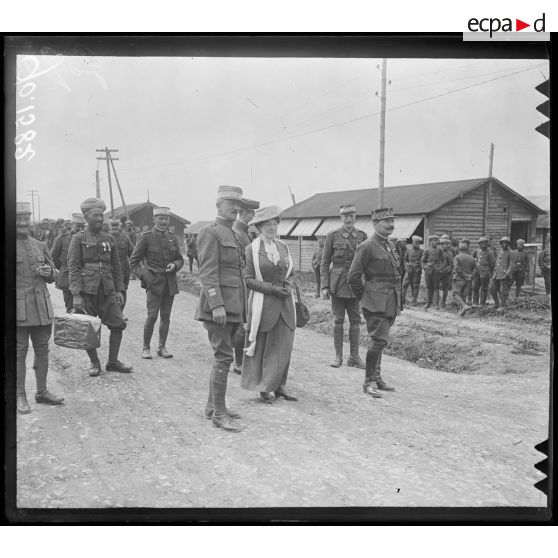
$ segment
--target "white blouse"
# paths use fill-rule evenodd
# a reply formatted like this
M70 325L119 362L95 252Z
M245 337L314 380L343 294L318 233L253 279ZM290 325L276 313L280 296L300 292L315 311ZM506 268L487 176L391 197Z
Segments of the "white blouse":
M268 241L262 237L264 247L267 257L273 265L277 265L280 259L280 255L276 244L274 240Z

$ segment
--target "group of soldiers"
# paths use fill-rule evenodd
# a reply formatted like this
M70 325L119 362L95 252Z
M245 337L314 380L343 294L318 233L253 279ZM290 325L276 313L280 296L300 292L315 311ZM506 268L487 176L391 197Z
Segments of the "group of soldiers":
M87 198L81 205L81 213L73 213L70 229L57 236L50 253L47 244L30 237L30 211L28 203L18 203L16 210L17 240L17 409L21 414L30 412L25 392L25 361L30 337L35 351L36 402L59 406L64 399L47 390L48 348L54 316L46 283L54 283L63 293L66 310L98 316L110 331L108 354L105 370L129 374L134 368L118 359L126 319L123 314L130 277L136 276L146 290L147 316L144 326L141 359L152 360L151 342L156 322L160 320L157 357L173 358L166 346L174 297L178 293L177 272L185 265L178 239L169 229L170 211L168 207L155 208L153 212L154 227L135 238L133 226L109 219L109 231L103 230L105 203L99 198ZM382 353L388 342L390 329L403 306L410 285L413 305L418 302L418 290L423 270L427 289L426 307L445 305L450 287L463 315L473 304L485 304L490 291L497 307L506 305L511 286L515 283L518 297L528 264L523 241L519 239L516 251L511 251L509 237L502 238L498 255L491 249L487 238L479 238L479 248L471 251L469 239L464 239L455 247L447 235L429 237L429 248L421 249L422 237L412 236L412 247L391 240L396 218L391 208L374 209L371 214L374 232L371 238L355 227L356 209L352 204L340 207L340 227L326 236L313 263L319 283L317 295L332 301L334 358L331 367L342 367L345 314L349 321L349 357L346 365L365 369L363 392L375 398L382 397L381 391L396 391L381 378ZM196 246L201 291L195 318L204 324L213 354L205 416L217 427L229 431L240 431L239 414L225 406L228 370L240 373L245 349L247 292L243 274L246 247L255 239L248 227L260 203L243 197L242 189L234 186L220 186L217 191L217 219L199 233ZM359 356L361 313L365 320L369 339L365 360ZM87 350L90 361L89 375L98 376L102 370L97 349ZM540 256L539 263L550 289L550 252L548 248Z

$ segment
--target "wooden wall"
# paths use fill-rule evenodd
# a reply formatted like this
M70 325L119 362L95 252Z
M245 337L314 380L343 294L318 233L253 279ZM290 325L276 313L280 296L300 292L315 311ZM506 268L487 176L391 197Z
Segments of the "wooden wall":
M470 238L474 245L483 232L484 198L484 185L465 194L429 215L428 224L429 234L443 234L450 231L453 237L460 239L464 237ZM530 220L530 236L526 241L531 243L535 238L536 213L526 204L521 200L517 199L509 192L497 184L493 182L488 207L488 221L487 234L490 239L497 242L502 236L509 236L511 223L515 220Z
M294 269L297 271L312 271L312 267L311 265L313 253L318 246L318 240L303 239L300 243L298 237L286 237L282 236L281 239L288 245L294 265Z

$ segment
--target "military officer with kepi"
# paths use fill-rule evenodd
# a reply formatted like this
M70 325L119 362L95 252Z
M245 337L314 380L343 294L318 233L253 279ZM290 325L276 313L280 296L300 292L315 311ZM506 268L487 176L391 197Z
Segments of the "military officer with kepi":
M16 202L16 362L17 384L17 411L25 415L31 411L26 396L25 386L26 374L26 359L30 338L33 345L36 388L35 399L37 403L60 405L64 399L48 391L47 386L49 342L51 336L54 314L47 285L55 280L57 273L46 244L30 237L30 204L26 202Z
M102 230L104 214L106 206L101 198L88 198L82 202L81 209L87 224L86 229L75 234L71 241L68 254L70 289L73 296L73 307L78 311L85 311L88 315L98 316L110 331L108 358L105 369L128 374L134 368L119 361L118 358L123 332L126 327L121 308L124 301L124 286L122 272L114 238L110 233L106 233ZM89 376L98 376L102 370L96 348L87 351L91 364Z
M365 393L377 398L382 396L378 390L394 391L394 388L386 384L382 378L380 369L382 352L388 342L390 329L396 317L401 311L401 274L395 246L388 238L394 230L394 214L392 208L383 208L372 211L372 220L375 231L372 237L358 247L348 274L348 281L353 292L361 299L362 311L365 319L370 340L366 358L365 378L363 389ZM373 387L374 381L378 389Z
M208 334L209 342L213 351L213 364L210 378L208 399L205 411L206 418L211 419L214 426L229 431L239 432L242 428L235 419L239 418L238 413L226 407L225 401L229 368L233 361L234 341L239 327L246 322L246 289L242 271L242 247L232 228L241 206L242 190L236 186L218 186L216 207L218 212L215 222L201 230L197 239L197 246L199 257L199 278L201 285L201 292L195 318L202 322Z
M359 355L360 327L360 310L359 299L352 290L347 280L348 272L354 257L358 245L365 241L367 237L366 233L355 228L356 210L355 205L345 205L340 207L341 228L329 233L325 240L321 264L321 278L322 298L331 298L331 302L334 319L333 333L335 354L335 358L331 366L337 368L342 366L343 360L343 345L345 312L349 319L350 356L347 362L348 366L364 368L364 364Z
M85 227L85 219L82 213L72 213L71 227L69 231L65 231L56 237L51 251L51 255L56 268L59 272L55 284L56 288L62 290L66 311L69 312L73 309L73 298L70 290L68 264L68 251L72 237L78 232L82 231Z
M252 241L248 232L249 228L248 224L254 218L255 210L260 209L260 202L242 197L240 204L240 209L237 217L232 227L242 248L242 255L244 258L244 250ZM246 331L244 325L238 328L235 340L233 370L236 374L241 374Z
M172 358L173 354L167 351L166 344L170 323L170 318L174 297L178 293L177 272L184 266L184 261L176 235L168 231L170 219L170 207L158 207L153 209L154 226L152 230L145 232L138 238L130 260L130 266L135 275L140 279L147 292L147 318L144 326L142 359L151 359L150 343L157 318L160 316L159 335L159 344L157 354L163 358Z

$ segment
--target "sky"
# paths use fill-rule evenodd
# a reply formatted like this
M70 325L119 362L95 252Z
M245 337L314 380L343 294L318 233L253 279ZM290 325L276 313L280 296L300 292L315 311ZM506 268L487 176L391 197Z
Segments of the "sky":
M97 161L100 148L117 149L115 166L126 204L150 200L193 222L214 218L216 187L221 184L240 185L246 197L259 200L264 205L292 206L289 187L298 202L318 192L378 187L379 156L381 68L380 59L93 57L37 55L18 58L16 96L18 147L31 150L17 162L17 201L31 201L29 190L38 191L41 218L69 217L86 197L95 196L95 170L100 172L101 196L110 210L106 161ZM488 176L490 142L495 144L493 175L525 197L550 195L549 140L534 130L545 118L535 108L546 99L534 88L550 75L547 60L387 59L385 187ZM122 205L113 177L114 207Z

